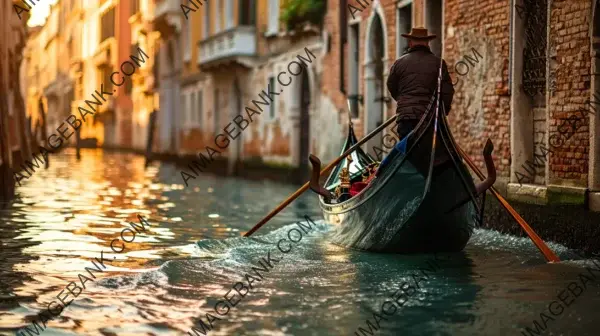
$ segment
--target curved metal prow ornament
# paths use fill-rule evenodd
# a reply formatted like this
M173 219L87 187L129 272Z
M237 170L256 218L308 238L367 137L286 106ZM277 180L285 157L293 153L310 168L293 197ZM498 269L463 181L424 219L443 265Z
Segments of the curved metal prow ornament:
M353 128L352 115L350 100L351 99L347 98L348 114L348 119L349 127L352 128Z
M335 196L330 192L319 184L319 180L321 168L321 161L315 155L309 154L309 160L312 165L312 173L310 183L309 185L311 190L322 196L327 200L335 199Z
M426 183L423 194L422 198L424 199L430 188L432 174L435 157L436 143L438 124L438 119L440 103L440 96L442 75L443 61L440 57L440 65L438 77L437 89L436 106L434 120L434 130L432 143L432 147L430 159L430 163L427 177L425 183Z

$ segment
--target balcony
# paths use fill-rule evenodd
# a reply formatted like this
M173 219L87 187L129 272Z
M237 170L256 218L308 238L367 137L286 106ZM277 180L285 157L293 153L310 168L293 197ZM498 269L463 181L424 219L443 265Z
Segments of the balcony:
M92 61L95 66L98 67L105 65L109 66L114 67L114 64L117 64L117 53L115 52L117 47L117 42L115 38L111 37L100 43L97 48L92 58Z
M248 67L252 65L251 63L256 55L256 32L254 26L239 26L216 34L198 43L198 57L197 62L199 66L205 69L215 65L232 62L241 64Z
M151 19L153 23L155 30L159 31L164 36L168 36L181 31L182 22L181 9L181 3L177 1L167 0L160 1L157 1L154 8L154 14Z

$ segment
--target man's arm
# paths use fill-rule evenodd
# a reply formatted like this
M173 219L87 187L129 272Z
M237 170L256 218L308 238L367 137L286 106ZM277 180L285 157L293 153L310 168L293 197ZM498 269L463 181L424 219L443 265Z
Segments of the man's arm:
M397 60L392 66L389 73L387 81L387 87L391 97L395 100L396 100L398 87L398 75L397 73L398 69Z
M448 71L447 66L445 61L443 61L442 78L441 89L442 87L442 100L444 104L445 110L447 115L450 113L452 101L453 101L454 90L451 78Z

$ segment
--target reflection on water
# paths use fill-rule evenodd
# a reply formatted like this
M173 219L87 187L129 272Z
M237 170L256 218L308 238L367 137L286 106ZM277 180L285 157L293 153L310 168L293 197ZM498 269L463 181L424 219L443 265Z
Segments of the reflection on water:
M194 184L184 188L177 169L171 165L157 163L144 171L144 158L135 155L108 153L98 150L83 150L81 162L75 160L73 151L69 150L54 157L48 170L40 170L17 190L24 200L0 212L0 333L13 335L59 294L70 281L79 282L78 277L103 250L107 269L100 273L57 319L49 323L44 335L184 335L208 313L214 313L213 306L269 251L276 250L276 243L305 215L321 219L314 195L304 195L251 238L239 237L296 188L288 185L206 176L194 180ZM227 315L214 322L210 335L352 335L379 311L382 303L432 257L419 255L410 256L368 253L345 249L330 243L329 236L334 229L318 219L314 229L273 267ZM490 335L521 334L522 328L529 327L568 284L577 279L587 261L569 261L554 265L547 264L528 240L478 229L464 252L450 255L401 309L379 322L378 335ZM558 317L548 323L548 334L593 335L600 304L600 272L596 281L589 282L584 293ZM137 222L138 213L148 219L151 228L138 234L122 253L111 252L110 244L130 222ZM564 258L578 259L562 246L551 245Z

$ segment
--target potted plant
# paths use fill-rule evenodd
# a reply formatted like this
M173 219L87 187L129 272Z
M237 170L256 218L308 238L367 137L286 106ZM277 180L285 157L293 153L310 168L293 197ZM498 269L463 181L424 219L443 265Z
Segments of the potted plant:
M287 29L291 31L302 27L302 25L307 23L321 26L324 18L326 8L326 4L325 0L288 0L283 6L281 14L281 21L286 24Z

